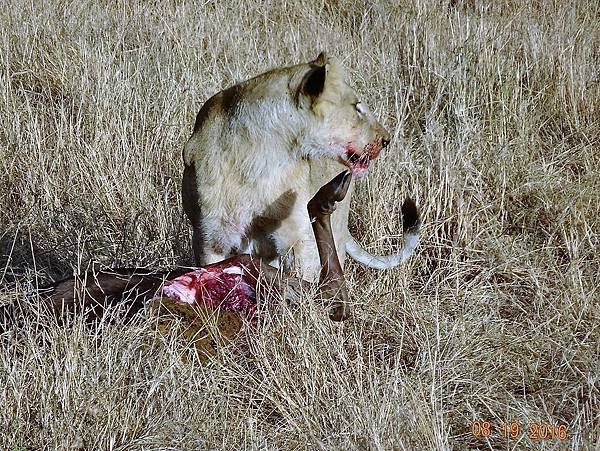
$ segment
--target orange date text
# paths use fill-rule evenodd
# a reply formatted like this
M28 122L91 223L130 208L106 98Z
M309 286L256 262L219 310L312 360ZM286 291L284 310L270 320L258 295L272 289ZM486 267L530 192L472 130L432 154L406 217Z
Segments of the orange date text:
M516 439L520 438L522 434L527 434L527 437L532 440L567 440L569 436L567 425L562 424L544 423L528 423L522 424L518 421L503 421L499 423L494 423L490 421L481 420L476 420L470 423L470 433L477 438L485 438L499 435L511 439Z

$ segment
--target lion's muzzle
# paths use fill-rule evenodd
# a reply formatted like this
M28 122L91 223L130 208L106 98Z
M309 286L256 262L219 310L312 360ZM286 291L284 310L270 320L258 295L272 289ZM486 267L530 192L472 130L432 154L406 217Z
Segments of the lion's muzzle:
M358 150L352 146L347 146L345 150L345 156L343 163L352 170L354 176L363 177L367 173L371 161L377 159L384 148L390 144L389 135L382 137L380 137L366 146L362 150Z

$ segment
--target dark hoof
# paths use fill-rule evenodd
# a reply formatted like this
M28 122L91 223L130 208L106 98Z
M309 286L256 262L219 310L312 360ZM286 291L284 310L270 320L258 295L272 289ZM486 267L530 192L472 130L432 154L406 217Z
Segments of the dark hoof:
M332 190L332 197L334 201L338 202L342 201L345 197L349 188L352 177L352 171L346 170L339 174L326 185L326 187L331 186Z
M311 218L324 215L329 215L335 211L335 203L343 200L347 193L352 177L351 171L344 171L339 174L329 182L320 188L313 198L308 202L308 210Z

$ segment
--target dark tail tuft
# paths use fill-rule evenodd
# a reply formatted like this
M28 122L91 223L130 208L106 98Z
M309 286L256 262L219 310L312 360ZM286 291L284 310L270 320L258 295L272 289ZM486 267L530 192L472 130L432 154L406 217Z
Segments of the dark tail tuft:
M409 197L407 197L404 202L401 208L403 224L403 233L411 232L415 232L419 229L420 223L420 217L418 209L414 201Z

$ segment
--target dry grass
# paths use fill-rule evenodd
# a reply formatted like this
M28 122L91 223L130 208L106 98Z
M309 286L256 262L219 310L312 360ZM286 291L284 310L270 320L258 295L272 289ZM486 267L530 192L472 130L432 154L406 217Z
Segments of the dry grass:
M372 251L390 251L398 244L399 208L405 194L415 197L424 214L423 242L408 266L384 273L349 267L356 317L340 327L308 304L296 312L279 311L261 334L224 349L208 364L182 358L182 345L174 335L158 340L144 317L133 325L57 328L43 318L0 337L0 449L410 449L591 449L600 445L600 260L598 254L600 203L600 11L597 1L400 1L388 5L353 0L261 2L113 1L7 1L0 12L0 250L2 254L0 303L26 299L35 306L35 286L95 260L108 265L136 264L156 267L185 262L190 254L187 223L182 219L178 190L182 170L181 151L201 103L218 90L270 67L313 59L322 48L342 58L351 69L356 87L393 133L394 142L359 189L353 205L352 229ZM528 439L530 421L568 425L568 441ZM486 440L470 435L473 420L492 420L495 430ZM522 423L518 440L503 439L499 426L504 419Z

